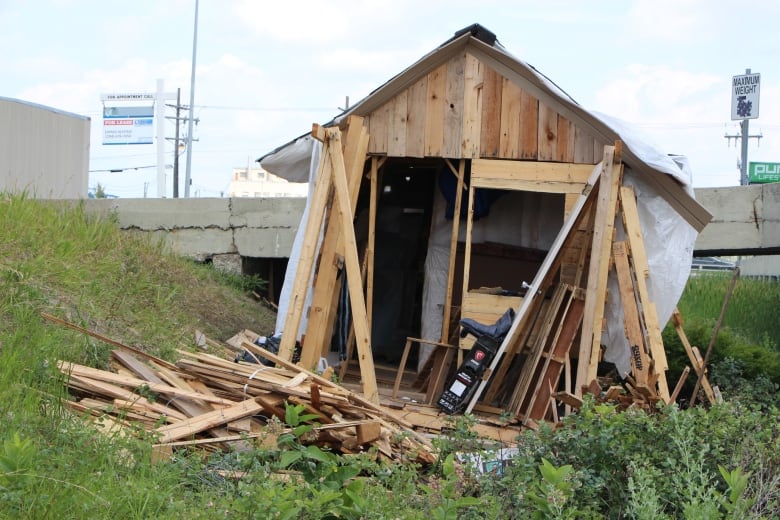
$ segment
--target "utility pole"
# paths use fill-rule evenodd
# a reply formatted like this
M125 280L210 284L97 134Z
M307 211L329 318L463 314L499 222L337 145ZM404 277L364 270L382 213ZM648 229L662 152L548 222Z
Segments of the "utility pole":
M194 32L193 39L193 45L191 71L191 79L190 92L188 128L185 183L185 198L188 198L190 194L191 174L192 152L193 121L194 117L194 94L195 84L196 62L197 40L198 16L198 9L199 1L195 0Z
M748 142L751 137L760 140L761 134L749 136L749 120L758 117L758 108L760 81L760 74L751 74L751 69L747 68L744 76L735 76L732 81L732 120L740 119L741 134L723 135L729 142L733 139L741 139L740 180L740 185L748 185Z
M179 136L180 116L181 106L180 99L181 89L177 87L176 117L176 125L174 147L174 157L173 180L173 198L179 198Z

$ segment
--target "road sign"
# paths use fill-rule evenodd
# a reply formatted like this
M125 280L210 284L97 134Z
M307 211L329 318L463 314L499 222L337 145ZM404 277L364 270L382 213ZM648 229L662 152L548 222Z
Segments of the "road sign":
M758 162L749 162L749 183L765 183L780 182L780 163Z
M733 77L732 84L732 94L731 117L732 120L754 119L759 117L760 73L748 74Z

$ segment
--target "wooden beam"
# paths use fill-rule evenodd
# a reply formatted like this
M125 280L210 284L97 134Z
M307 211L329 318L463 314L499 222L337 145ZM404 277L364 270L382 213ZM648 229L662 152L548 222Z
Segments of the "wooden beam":
M627 249L624 241L613 242L612 249L624 319L624 328L630 352L630 361L633 376L638 386L648 387L649 361L641 325L634 284L630 269Z
M593 170L593 165L528 161L520 161L489 159L473 159L470 177L474 180L486 178L516 181L532 181L574 183L580 186L585 184Z
M703 375L703 360L695 354L694 349L690 343L683 328L683 320L679 311L676 307L672 314L671 320L684 348L697 376L701 378L701 385L710 404L714 404L719 401L706 375L706 371Z
M370 332L368 328L361 273L353 224L351 204L350 202L343 156L341 148L341 132L336 128L328 129L327 152L332 168L332 174L341 222L345 251L345 261L352 316L352 322L355 330L356 342L364 395L369 402L379 403L375 371L371 349Z
M225 424L232 421L253 415L261 411L264 407L254 399L249 399L232 406L204 414L175 423L157 428L154 432L160 435L158 443L162 444L193 436L197 433Z
M332 205L328 210L328 217L320 249L319 264L313 286L311 302L307 315L308 319L304 343L301 355L301 364L310 368L316 365L320 357L326 353L329 347L336 315L336 307L332 302L337 300L339 282L338 275L343 259L344 243L339 219L334 217ZM355 207L360 187L368 144L368 136L361 117L351 116L343 124L344 131L343 150L351 208ZM355 218L353 213L349 218Z
M331 184L331 171L332 167L324 152L321 156L310 205L298 263L289 301L279 348L279 356L286 360L290 360L296 343L312 272L318 246L319 238ZM321 127L313 125L312 135L316 135Z
M618 191L622 177L622 165L620 161L621 146L619 140L615 146L605 146L601 168L601 177L594 224L583 323L581 337L577 375L574 392L578 396L582 396L582 387L588 385L595 379L599 360L607 281L611 255L611 248L617 207Z
M445 161L452 171L457 177L457 189L453 217L449 256L447 287L443 312L442 330L440 338L440 341L445 342L449 341L449 329L451 310L457 246L459 231L460 214L461 210L463 189L464 189L465 165L466 161L462 158L459 162L457 173L453 168L452 163L448 160ZM467 273L464 269L464 279L467 280ZM469 200L469 207L471 212L472 203ZM466 289L464 281L464 295Z
M640 223L635 193L631 186L621 186L620 195L621 214L628 241L631 262L634 270L637 291L642 310L646 330L648 338L648 344L653 361L655 371L658 375L658 391L661 398L668 403L670 399L668 385L665 373L668 369L668 363L663 343L661 327L658 318L655 303L651 300L647 284L650 274L646 251Z

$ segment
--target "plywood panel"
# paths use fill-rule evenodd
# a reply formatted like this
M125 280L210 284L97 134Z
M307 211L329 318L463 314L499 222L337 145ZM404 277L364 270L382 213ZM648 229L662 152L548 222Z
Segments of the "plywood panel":
M407 99L407 91L402 91L393 98L388 127L388 138L387 155L394 157L402 157L406 155L407 110L408 110Z
M428 80L428 76L424 76L411 86L408 91L407 100L406 151L406 155L412 157L425 157L425 132L426 110L426 103Z
M445 111L442 156L450 158L461 158L461 150L462 128L465 66L465 54L449 60L447 67L447 73L445 91Z
M443 143L444 127L445 93L447 74L447 67L445 63L432 71L428 74L427 97L425 123L425 156L441 156Z
M554 110L544 103L539 103L538 134L538 160L543 161L551 161L555 159L557 155L558 135L558 114Z
M463 119L462 124L463 132L462 139L461 156L465 158L479 158L481 121L483 98L483 67L475 57L467 54L465 62L463 106Z
M499 145L501 130L502 76L498 74L495 70L483 64L482 112L481 117L480 146L480 157L499 157Z

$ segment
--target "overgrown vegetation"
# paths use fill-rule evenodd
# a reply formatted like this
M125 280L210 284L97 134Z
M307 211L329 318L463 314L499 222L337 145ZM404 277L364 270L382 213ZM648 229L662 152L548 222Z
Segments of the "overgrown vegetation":
M472 429L473 417L455 419L450 434L435 440L440 451L439 463L430 468L377 462L371 453L347 458L300 442L311 430L305 408L287 403L285 424L278 424L278 440L247 451L226 453L178 452L172 460L151 465L151 439L139 435L102 434L59 404L65 386L55 361L63 359L104 368L110 346L40 319L45 311L173 361L176 349L193 347L194 329L221 340L246 327L262 333L272 327L273 317L245 294L258 280L228 280L206 267L172 257L147 238L119 232L111 221L91 219L79 206L67 210L19 197L0 196L0 242L3 246L0 279L0 517L41 519L252 518L442 519L523 518L775 518L780 516L780 446L774 382L770 357L751 366L746 351L777 353L777 337L762 330L758 340L729 321L716 342L712 379L729 399L725 405L687 410L668 406L651 415L632 411L621 413L587 399L582 412L567 417L562 427L523 432L515 454L479 467L463 454L492 456ZM705 348L720 308L698 315L689 288L681 305L690 341ZM762 295L776 295L777 286L769 284L751 296L750 306L763 305ZM732 307L743 305L735 294ZM724 289L712 299L721 302Z

